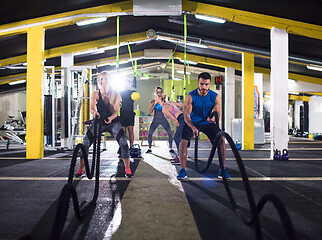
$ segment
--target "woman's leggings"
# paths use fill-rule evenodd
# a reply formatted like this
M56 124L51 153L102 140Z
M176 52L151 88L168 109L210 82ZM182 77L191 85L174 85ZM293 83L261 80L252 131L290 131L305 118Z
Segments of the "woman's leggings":
M182 112L177 118L177 119L179 123L179 125L174 135L174 140L176 144L178 152L179 152L179 147L181 140L181 136L183 127L185 122L184 121L184 117Z
M118 121L107 125L105 123L101 128L101 132L108 132L116 139L119 144L121 151L121 155L123 159L127 159L130 157L129 154L129 148L127 143L127 139L124 132L120 122ZM83 143L85 147L88 156L89 149L93 142L95 141L94 136L94 124L92 124L86 134ZM98 133L98 128L97 130L97 135Z
M152 136L157 127L160 125L164 128L168 135L168 137L169 147L172 148L172 145L173 139L170 125L166 118L164 116L162 112L157 111L149 128L148 136L148 140L149 148L151 148L152 144Z

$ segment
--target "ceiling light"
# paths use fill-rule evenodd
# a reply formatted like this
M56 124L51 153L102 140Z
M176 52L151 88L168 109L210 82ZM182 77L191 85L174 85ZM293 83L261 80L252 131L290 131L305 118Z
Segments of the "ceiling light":
M308 67L307 68L311 70L320 71L322 71L322 66L310 64L306 66Z
M117 45L109 45L111 46L108 46L104 47L98 49L100 50L105 50L103 51L115 49L117 48Z
M146 76L141 76L140 79L143 80L147 80L151 78L147 76Z
M197 65L198 63L198 62L187 60L186 59L186 63L190 65ZM184 63L184 60L183 59L179 59L180 62Z
M194 47L204 48L208 48L208 46L198 43L192 42L186 42L186 45Z
M185 74L184 71L179 70L175 71L180 74ZM192 74L190 72L186 72L187 76L188 75Z
M79 20L76 24L79 26L82 26L96 23L103 22L107 20L107 17L99 17L97 18L92 18L80 21Z
M217 23L225 23L226 21L226 20L221 18L204 15L200 15L198 14L194 16L198 19L214 22Z
M25 80L19 80L17 81L9 82L9 85L15 85L19 84L24 83L27 81Z
M100 49L101 50L91 50L79 52L74 53L74 56L78 56L88 54L100 54L105 53L105 51Z

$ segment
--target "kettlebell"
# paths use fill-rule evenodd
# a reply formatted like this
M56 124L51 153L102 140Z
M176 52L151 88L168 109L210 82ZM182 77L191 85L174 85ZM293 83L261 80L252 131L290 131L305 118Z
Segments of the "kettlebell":
M283 149L282 154L282 160L286 161L289 160L289 156L288 151L287 149Z
M274 160L280 160L281 158L281 154L279 150L277 148L274 153Z
M236 141L236 144L235 144L238 151L240 151L242 148L241 143L240 145L239 141Z

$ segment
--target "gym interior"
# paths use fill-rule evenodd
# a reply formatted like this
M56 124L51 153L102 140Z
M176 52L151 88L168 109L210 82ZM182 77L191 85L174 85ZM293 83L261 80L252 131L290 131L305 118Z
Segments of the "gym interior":
M322 205L322 123L322 39L321 2L312 0L304 1L231 1L144 0L122 1L51 1L13 0L1 4L0 27L0 239L268 239L321 239ZM181 181L176 179L181 167L170 163L175 154L169 152L168 133L160 126L153 132L152 153L147 154L149 127L154 115L149 113L149 105L154 96L155 88L160 86L172 102L183 104L188 93L198 87L198 75L207 71L211 76L210 89L220 96L220 114L218 122L226 147L226 168L232 179L218 178L218 172L223 169L223 158L219 144L213 146L205 134L201 133L198 139L192 139L188 149L187 178ZM89 152L86 177L73 177L80 163L78 154L93 117L90 111L90 96L97 89L98 77L102 71L108 71L112 77L111 86L118 92L124 90L127 80L139 95L134 102L134 142L139 149L139 155L129 159L133 178L125 178L124 163L118 156L119 143L108 133L99 134ZM172 134L176 132L177 126L169 120Z

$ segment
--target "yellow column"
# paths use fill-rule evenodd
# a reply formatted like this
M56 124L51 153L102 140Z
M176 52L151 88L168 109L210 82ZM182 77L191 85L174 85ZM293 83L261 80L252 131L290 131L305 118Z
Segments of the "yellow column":
M44 73L44 39L45 33L44 29L40 26L36 26L28 29L27 36L27 66L26 107L27 112L26 119L26 159L38 159L44 157L44 117L43 104L42 89Z
M242 55L242 78L243 76L242 83L242 122L242 149L247 150L254 150L254 54L244 53Z

